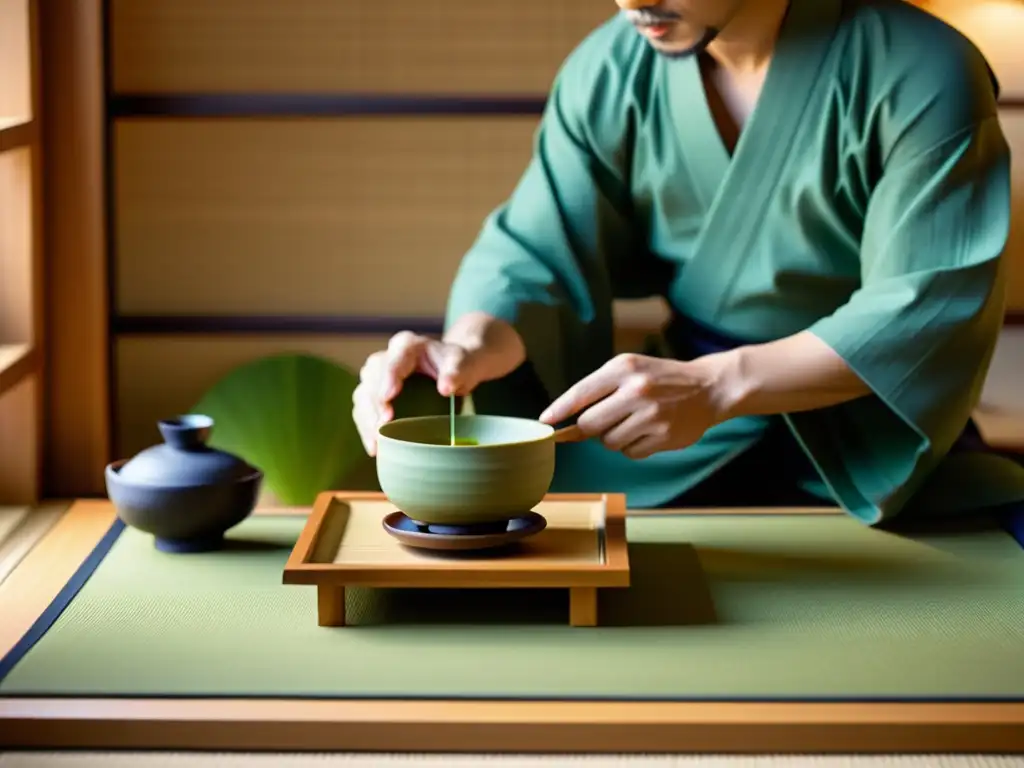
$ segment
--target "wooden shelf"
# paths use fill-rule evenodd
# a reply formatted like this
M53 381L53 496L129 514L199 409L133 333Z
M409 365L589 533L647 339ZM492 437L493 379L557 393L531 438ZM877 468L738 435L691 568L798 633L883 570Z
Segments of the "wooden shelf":
M18 118L10 118L0 117L0 153L24 147L30 147L35 143L36 135L36 125L34 121Z
M0 0L0 127L0 435L0 503L33 504L41 495L42 430L45 422L43 411L43 281L41 161L42 149L40 121L41 61L38 39L39 0Z

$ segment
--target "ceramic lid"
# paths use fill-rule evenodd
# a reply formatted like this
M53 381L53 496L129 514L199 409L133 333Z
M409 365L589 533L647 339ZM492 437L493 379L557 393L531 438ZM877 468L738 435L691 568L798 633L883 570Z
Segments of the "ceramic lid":
M126 482L153 486L176 487L230 483L252 475L256 470L237 456L211 447L206 444L214 424L212 417L196 414L190 414L159 421L158 428L165 442L145 449L123 465L117 475Z

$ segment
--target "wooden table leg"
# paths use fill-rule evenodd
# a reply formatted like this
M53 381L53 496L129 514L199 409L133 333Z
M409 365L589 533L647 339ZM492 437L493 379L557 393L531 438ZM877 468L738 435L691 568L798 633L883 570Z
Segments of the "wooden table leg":
M318 626L335 627L346 626L345 607L345 587L336 585L317 585L318 611Z
M597 588L593 587L570 588L570 626L597 626L598 602Z

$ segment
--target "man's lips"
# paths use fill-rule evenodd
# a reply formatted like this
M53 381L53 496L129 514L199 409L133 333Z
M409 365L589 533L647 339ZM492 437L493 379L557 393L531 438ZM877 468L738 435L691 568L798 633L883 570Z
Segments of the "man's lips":
M661 22L653 24L644 24L638 25L639 29L645 36L656 39L663 37L671 30L672 22Z

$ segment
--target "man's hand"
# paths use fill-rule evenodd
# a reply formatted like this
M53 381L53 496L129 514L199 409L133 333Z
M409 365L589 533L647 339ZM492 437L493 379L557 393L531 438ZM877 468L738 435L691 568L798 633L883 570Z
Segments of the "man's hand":
M552 403L539 418L548 424L556 424L576 415L582 439L597 438L607 447L636 460L659 452L684 448L698 441L706 431L724 418L716 389L717 371L711 358L686 362L627 354L618 356L574 385Z
M353 418L367 453L372 456L376 454L376 438L379 427L394 418L393 401L401 391L404 382L415 373L425 374L436 380L438 392L443 396L467 396L482 382L500 378L509 373L522 363L525 353L521 339L513 328L505 322L481 313L471 313L459 319L441 340L405 331L392 336L387 349L371 354L360 371L360 381L353 394Z
M481 374L480 366L473 363L473 355L462 347L406 331L396 334L389 342L387 349L371 354L360 370L360 381L353 395L353 418L368 454L372 456L376 454L376 435L379 427L394 417L393 402L400 392L406 379L415 373L426 374L437 381L439 393L445 396L468 394L479 383Z

